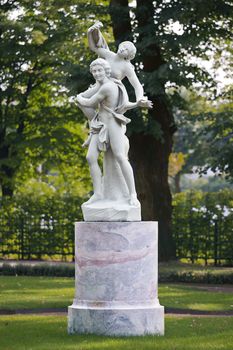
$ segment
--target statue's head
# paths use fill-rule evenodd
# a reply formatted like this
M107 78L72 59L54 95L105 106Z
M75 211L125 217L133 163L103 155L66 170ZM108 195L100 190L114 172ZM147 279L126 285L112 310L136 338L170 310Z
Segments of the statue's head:
M109 64L105 59L99 58L90 63L90 71L93 75L96 80L96 76L95 76L98 70L98 74L103 74L108 77L110 77L111 73L111 68Z
M126 60L132 60L135 56L137 51L135 46L132 42L128 41L125 41L121 43L120 42L117 53L120 57L125 59Z

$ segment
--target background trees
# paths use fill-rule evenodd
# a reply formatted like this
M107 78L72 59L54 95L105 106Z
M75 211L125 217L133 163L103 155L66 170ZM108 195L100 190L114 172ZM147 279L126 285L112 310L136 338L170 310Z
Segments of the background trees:
M171 240L171 197L168 182L168 165L169 157L172 151L173 137L176 127L173 115L175 110L183 105L182 98L179 93L179 86L189 87L195 83L199 83L200 88L214 91L215 87L211 77L204 69L199 69L196 61L200 58L207 58L206 51L215 52L221 40L229 40L231 35L230 28L232 4L226 1L209 1L207 5L202 1L168 1L162 0L154 1L150 0L146 1L137 0L135 7L129 7L130 2L123 0L111 0L110 12L113 23L114 36L117 42L133 37L138 48L137 69L141 79L145 84L145 92L154 103L154 109L146 115L139 113L132 118L132 126L130 130L131 158L136 169L136 181L139 197L142 204L142 213L145 220L155 219L159 221L160 239L161 245L160 258L165 259L174 255L174 247ZM174 92L172 96L168 96L165 89L170 87L174 87Z
M74 1L61 2L52 0L47 2L29 1L7 1L3 2L1 14L1 60L1 88L0 92L1 110L0 133L1 137L0 150L0 182L3 196L12 196L19 180L19 174L24 181L28 177L36 176L38 164L42 170L38 173L39 177L45 171L59 168L59 174L65 174L64 165L73 167L72 174L77 182L81 167L83 174L87 168L81 148L84 132L78 123L82 123L85 120L74 104L69 102L65 84L68 74L68 67L82 57L83 48L82 35L76 35L85 31L83 24L84 18L80 21ZM80 2L79 7L85 6Z
M104 34L111 47L123 40L133 40L138 48L135 64L137 73L144 84L147 96L154 102L154 109L147 113L138 111L131 113L132 122L128 130L131 145L130 158L135 171L137 191L142 205L143 220L159 220L160 229L160 258L165 260L175 256L175 248L171 238L171 197L168 181L168 164L173 144L173 136L178 126L175 152L185 154L182 170L190 168L194 165L200 165L223 171L232 177L232 129L230 93L223 96L212 76L199 62L213 60L213 72L224 64L230 68L229 55L230 51L232 19L232 2L224 0L195 1L187 0L153 0L131 2L127 0L95 1L73 0L61 1L49 0L45 2L21 0L2 1L1 22L1 55L0 96L1 101L0 138L0 182L3 196L12 196L15 190L19 191L33 178L45 182L64 193L74 191L82 195L90 190L89 176L85 159L85 153L81 147L86 132L84 118L70 98L87 87L91 80L88 70L89 62L95 57L87 47L86 30L97 18L104 23ZM183 89L194 91L190 99L185 98ZM134 98L128 85L132 100Z

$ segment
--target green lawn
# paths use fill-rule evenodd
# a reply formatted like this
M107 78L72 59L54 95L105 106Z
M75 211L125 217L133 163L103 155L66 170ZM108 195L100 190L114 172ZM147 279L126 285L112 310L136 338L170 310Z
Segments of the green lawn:
M50 277L0 276L0 309L15 309L46 308L53 308L66 307L71 304L74 296L74 279L72 278ZM160 284L159 289L159 295L160 303L166 307L179 308L184 308L196 310L219 310L233 310L233 298L231 292L201 290L196 284ZM208 284L205 288L209 288Z
M212 288L208 285L205 287L200 288L197 284L160 284L159 289L159 299L161 304L167 307L183 309L197 310L216 311L233 310L233 296L232 289L229 288L229 292L223 292L221 289L218 291L212 287Z
M19 309L23 308L27 309L34 308L58 308L67 306L71 304L74 296L74 278L46 277L37 277L17 276L19 277L11 276L0 276L0 309Z
M213 318L193 318L189 317L182 318L166 317L165 336L161 337L152 336L138 337L117 338L87 335L68 335L66 330L67 326L67 319L63 316L37 316L22 315L18 316L0 316L0 349L3 350L100 350L199 350L232 350L233 338L233 318L229 317Z

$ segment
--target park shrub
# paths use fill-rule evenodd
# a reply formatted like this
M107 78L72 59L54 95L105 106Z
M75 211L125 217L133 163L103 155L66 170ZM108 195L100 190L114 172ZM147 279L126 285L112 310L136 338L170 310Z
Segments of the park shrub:
M213 284L233 284L233 272L231 273L226 273L226 272L221 274L213 272L208 272L192 271L186 272L182 271L182 272L161 273L159 276L159 282L170 282L174 283L178 282L187 283L194 283Z
M36 196L28 195L29 194L17 196L13 200L7 199L1 200L0 205L0 244L1 242L0 252L2 258L6 258L28 260L38 259L40 260L52 258L56 260L73 260L74 256L74 222L82 220L80 207L82 200L80 197L70 196L62 196L53 192L46 194L44 193Z
M159 273L159 282L169 282L174 283L178 282L189 283L196 283L219 284L233 284L233 272L225 271L221 272L214 270L202 270L182 271L182 269L179 271L174 271L168 272L163 271ZM8 263L4 263L0 268L0 275L17 276L23 275L24 276L40 276L63 277L75 277L75 268L74 264L67 265L59 264L53 265L42 263L34 265L16 264L13 265Z
M33 265L19 264L15 264L3 263L0 267L0 275L25 276L42 276L63 277L74 277L75 275L75 269L74 265L67 266L61 265L52 265L44 263Z
M233 190L226 189L215 193L207 193L199 191L189 191L176 194L173 198L173 234L176 245L176 254L178 258L188 258L192 262L202 259L207 263L211 261L217 264L224 264L233 265L233 259Z

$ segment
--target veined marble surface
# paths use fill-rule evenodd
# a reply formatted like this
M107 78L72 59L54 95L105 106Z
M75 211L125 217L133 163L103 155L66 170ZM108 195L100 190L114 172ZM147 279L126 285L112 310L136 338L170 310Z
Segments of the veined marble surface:
M76 224L76 282L74 303L69 308L68 333L88 333L112 335L123 335L164 334L164 308L159 304L158 295L158 260L157 256L158 244L157 222L81 222Z

